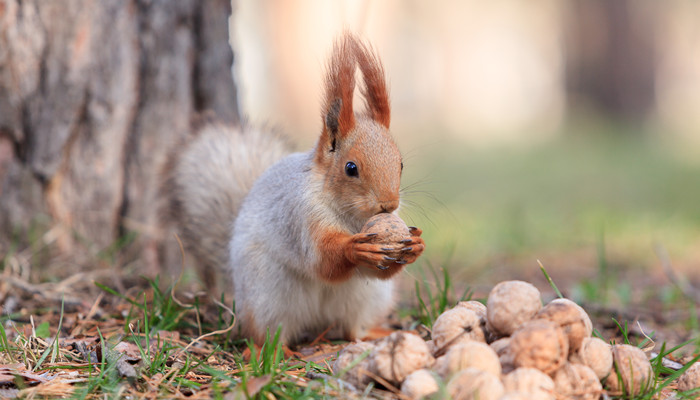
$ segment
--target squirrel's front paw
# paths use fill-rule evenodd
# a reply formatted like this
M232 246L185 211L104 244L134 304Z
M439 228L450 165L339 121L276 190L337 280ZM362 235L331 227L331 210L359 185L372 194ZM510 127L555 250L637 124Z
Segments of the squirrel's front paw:
M352 264L362 264L384 270L389 268L389 264L394 263L399 260L391 255L395 253L394 249L390 249L386 248L386 244L372 242L378 234L373 233L369 234L361 233L352 236L350 241L346 249L346 257Z
M400 243L405 246L400 251L397 262L406 264L410 264L416 261L416 260L423 252L425 248L424 240L421 238L422 230L416 227L408 227L412 238L403 240Z
M348 249L347 257L354 264L363 264L377 269L382 271L392 269L398 270L404 265L412 263L421 255L425 247L425 243L421 237L422 231L414 226L409 228L411 237L397 242L389 243L376 242L376 234L366 234L362 233L352 236Z

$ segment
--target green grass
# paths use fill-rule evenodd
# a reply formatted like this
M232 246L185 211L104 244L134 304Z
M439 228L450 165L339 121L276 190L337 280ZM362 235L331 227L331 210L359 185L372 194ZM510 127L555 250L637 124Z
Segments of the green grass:
M420 269L414 269L421 277L414 282L415 295L417 304L416 308L409 311L409 314L413 316L417 322L430 328L437 317L447 309L455 305L457 302L471 299L471 291L469 287L465 288L461 295L457 295L453 287L451 275L449 271L445 266L437 267L430 263L430 261L424 261L425 267ZM427 277L426 269L430 272L431 276Z
M192 331L211 329L206 326L195 327L190 321L198 310L193 306L181 305L173 298L169 290L160 291L155 280L148 283L149 297L142 292L131 298L101 285L107 293L128 303L132 308L121 332L108 338L98 329L100 354L95 362L87 366L74 366L85 377L85 381L75 384L74 398L139 396L145 393L167 398L184 388L196 393L201 391L213 398L236 397L262 399L269 398L302 399L329 398L343 393L343 389L330 377L334 374L327 365L284 358L279 329L273 334L268 333L266 340L259 349L249 342L226 353L216 344L208 354L198 356L184 351L183 345L160 337L159 330L161 326ZM51 365L59 361L84 362L64 348L58 348L63 316L61 311L53 342L37 347L35 338L27 338L19 329L14 343L8 340L4 327L0 326L0 356L23 362L35 371L49 371L67 367ZM453 288L453 280L448 269L433 267L429 270L431 275L419 277L420 282L415 293L419 305L414 315L429 326L438 314L462 299L468 298L469 291L457 296ZM669 349L663 344L657 358L652 360L654 378L644 395L624 395L611 398L643 400L651 399L700 358L696 357L681 371L668 370L661 363L660 359L696 343L697 339L692 339ZM135 367L135 376L125 376L121 365L123 355L113 348L121 341L129 341L137 344L141 360ZM624 343L632 342L626 322L616 322ZM298 379L310 371L329 378L302 382ZM227 369L210 365L211 359L228 360ZM208 377L208 381L203 383L186 378L191 373ZM642 347L649 343L646 338L635 345ZM242 350L249 350L249 359L244 358ZM373 395L371 385L365 395ZM227 320L219 317L218 325ZM435 285L426 283L430 279L434 280Z

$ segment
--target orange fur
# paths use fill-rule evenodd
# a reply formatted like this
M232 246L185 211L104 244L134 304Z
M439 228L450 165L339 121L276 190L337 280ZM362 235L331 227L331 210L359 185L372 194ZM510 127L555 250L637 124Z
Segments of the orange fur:
M356 46L354 37L350 35L344 35L335 45L328 67L328 71L325 80L326 96L322 111L322 116L324 123L324 129L327 133L330 128L327 124L327 115L334 105L336 101L340 100L340 107L337 118L339 134L344 135L351 131L355 125L355 119L353 111L353 98L355 85L355 81L354 77L356 68L356 61L352 49Z
M364 79L364 84L361 90L366 102L368 116L388 129L390 125L390 107L383 66L379 58L370 46L358 41L353 41L355 56Z
M357 267L368 268L366 272L370 275L383 280L391 278L402 270L404 265L395 263L390 264L388 269L382 270L374 267L381 262L384 256L380 249L385 245L366 243L364 234L353 235L322 227L317 223L312 230L315 234L311 237L315 239L320 258L315 269L320 278L329 283L340 283L351 278ZM406 253L405 257L409 259L411 264L421 254L424 247L423 239L419 237L421 231L417 230L417 235L412 237L412 243L406 244L416 248L414 253ZM361 249L374 251L376 259L371 263L359 261L355 255Z
M319 277L323 280L330 283L336 283L344 281L350 278L354 272L354 265L346 256L345 251L349 243L350 235L338 231L334 231L317 226L312 231L316 233L313 237L316 238L318 251L320 256L318 267L316 269Z

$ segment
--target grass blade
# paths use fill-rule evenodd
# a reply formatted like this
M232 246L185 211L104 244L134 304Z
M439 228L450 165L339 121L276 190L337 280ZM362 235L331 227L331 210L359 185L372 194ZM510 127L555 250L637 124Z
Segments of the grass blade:
M546 279L549 284L555 292L559 298L564 298L564 297L552 279L547 272L540 260L537 260L538 265L539 263L540 268Z

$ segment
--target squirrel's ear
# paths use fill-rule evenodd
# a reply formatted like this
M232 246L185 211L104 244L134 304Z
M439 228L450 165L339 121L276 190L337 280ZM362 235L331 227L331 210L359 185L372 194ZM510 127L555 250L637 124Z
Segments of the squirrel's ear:
M337 142L337 138L339 129L339 121L340 111L342 107L342 101L340 98L336 98L330 105L326 114L325 119L325 127L326 133L330 138L330 150L331 152L335 151Z
M322 135L322 140L328 140L327 144L331 150L335 150L336 140L348 134L355 127L355 119L353 109L353 99L355 84L354 76L356 67L356 61L354 55L354 40L351 35L345 33L336 44L328 66L328 70L325 81L325 101L322 113L324 128Z
M389 129L390 121L390 108L388 94L383 66L378 56L370 47L359 41L354 41L354 49L356 54L356 58L363 77L364 84L361 90L366 102L367 112L370 118Z

